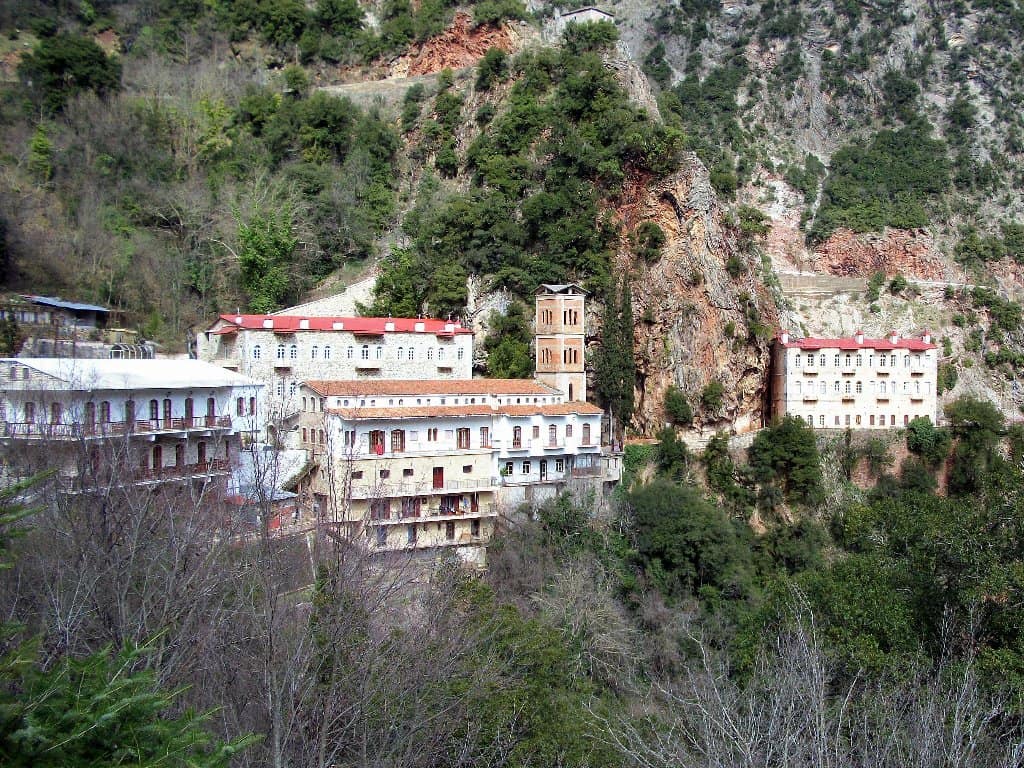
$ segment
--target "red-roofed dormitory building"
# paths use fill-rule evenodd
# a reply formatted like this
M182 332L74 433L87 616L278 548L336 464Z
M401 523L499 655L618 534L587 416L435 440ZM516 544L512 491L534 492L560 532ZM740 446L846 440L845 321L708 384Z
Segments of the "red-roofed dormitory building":
M473 332L458 322L433 319L281 315L225 315L197 336L197 357L267 384L267 394L285 406L281 413L296 411L298 387L305 380L388 379L459 379L471 377Z
M776 418L791 415L800 417L816 428L839 429L886 429L902 427L917 416L927 416L934 422L936 418L937 350L927 330L918 338L902 338L895 331L883 338L867 338L859 330L850 338L795 338L782 331L774 343L772 366L772 415Z

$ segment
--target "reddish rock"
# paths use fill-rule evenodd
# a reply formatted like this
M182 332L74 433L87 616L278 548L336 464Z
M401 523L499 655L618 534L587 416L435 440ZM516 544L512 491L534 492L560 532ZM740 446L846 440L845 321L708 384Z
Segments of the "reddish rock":
M514 48L512 37L504 26L484 26L473 28L470 14L459 12L455 17L451 26L441 34L426 41L401 58L394 68L397 73L408 77L438 72L446 68L457 69L473 66L492 46L510 53Z
M873 233L858 234L846 229L838 229L816 249L818 271L824 271L836 276L867 277L882 270L889 277L901 274L906 277L924 280L947 280L945 260L936 249L930 235L922 230L900 230L890 229L881 234Z

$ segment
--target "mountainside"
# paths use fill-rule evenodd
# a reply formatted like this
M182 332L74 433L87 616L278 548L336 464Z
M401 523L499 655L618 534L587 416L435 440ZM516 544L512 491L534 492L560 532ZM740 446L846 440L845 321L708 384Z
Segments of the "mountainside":
M5 286L103 302L125 311L129 322L175 349L217 310L235 306L263 312L336 290L376 268L381 280L365 311L398 314L466 314L478 327L482 373L528 375L529 330L519 318L536 282L579 280L591 291L592 375L600 393L611 362L601 351L605 297L631 290L636 375L634 430L650 436L665 424L665 393L678 388L702 431L761 424L769 339L778 325L805 334L913 332L927 322L945 343L947 389L985 391L1011 412L1024 402L1015 382L1024 357L1019 318L1024 226L1020 224L1021 118L1013 107L1024 94L1016 31L1024 22L1016 5L768 3L614 3L615 22L570 27L564 38L555 6L509 0L358 3L348 0L189 3L170 0L153 7L131 3L84 5L52 19L29 1L4 10L3 178L0 188ZM519 308L488 340L491 308Z

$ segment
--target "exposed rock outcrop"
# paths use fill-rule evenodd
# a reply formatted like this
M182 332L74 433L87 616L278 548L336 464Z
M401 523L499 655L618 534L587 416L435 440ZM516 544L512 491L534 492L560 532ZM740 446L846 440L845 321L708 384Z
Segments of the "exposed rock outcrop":
M900 274L906 277L924 280L945 280L951 277L947 272L945 260L935 247L932 237L925 230L906 230L888 229L880 234L870 233L858 234L846 229L840 229L833 233L816 251L818 271L840 276L855 276L868 277L879 270L889 276Z
M619 273L632 273L633 303L636 337L637 392L633 423L643 435L652 436L665 424L664 395L670 385L677 385L689 398L696 414L695 427L707 431L731 428L742 431L760 426L764 407L771 339L765 338L775 326L778 313L773 299L759 277L760 265L740 252L710 184L708 171L695 156L688 157L678 172L652 185L640 179L628 184L617 212L627 233L616 259ZM645 221L654 221L667 236L661 258L652 264L636 264L628 243L628 234ZM715 379L724 385L723 407L716 413L709 413L699 405L702 389ZM733 278L725 267L731 256L743 265L743 273Z
M446 68L454 70L474 66L492 46L511 53L517 46L512 31L508 25L472 27L472 20L469 14L460 11L455 17L452 25L441 34L430 39L397 60L391 69L390 77L407 77L438 72Z

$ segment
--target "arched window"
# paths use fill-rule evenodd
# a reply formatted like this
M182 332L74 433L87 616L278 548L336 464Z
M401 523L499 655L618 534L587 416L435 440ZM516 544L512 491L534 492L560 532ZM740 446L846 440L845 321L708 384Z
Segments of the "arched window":
M369 345L364 344L361 348L361 360L369 360Z
M260 345L255 345L252 349L252 359L257 360L261 360L262 351Z
M293 360L298 359L298 348L296 344L292 344L289 348L289 358Z
M910 367L910 356L909 354L904 356L904 367Z
M158 421L159 417L159 402L155 399L151 399L149 402L149 419L154 422Z
M244 397L237 397L236 402L236 416L240 417L245 415L245 401Z
M549 425L548 432L548 437L549 445L557 445L557 429L556 425L551 424L553 425Z
M354 349L352 346L348 346L346 352L346 358L350 360L354 358Z
M286 352L285 345L279 344L276 349L276 357L279 361L285 359Z
M325 345L323 349L323 360L331 360L331 345Z
M438 360L440 361L445 359L445 350L443 347L439 347L438 350Z
M522 448L522 428L518 426L513 428L513 448Z
M408 360L410 361L414 361L415 359L415 351L413 347L408 348Z
M312 345L311 350L311 360L315 360L318 359L319 349L318 345Z
M433 350L432 346L427 348L426 359L429 361L433 360Z
M96 418L95 405L92 401L85 403L84 414L84 425L87 431L91 433L94 427Z
M289 396L295 397L297 390L297 385L296 381L292 380L289 384L288 390Z
M465 352L464 348L460 347L459 347L457 351L457 359L461 361L462 360L464 359L464 352Z

